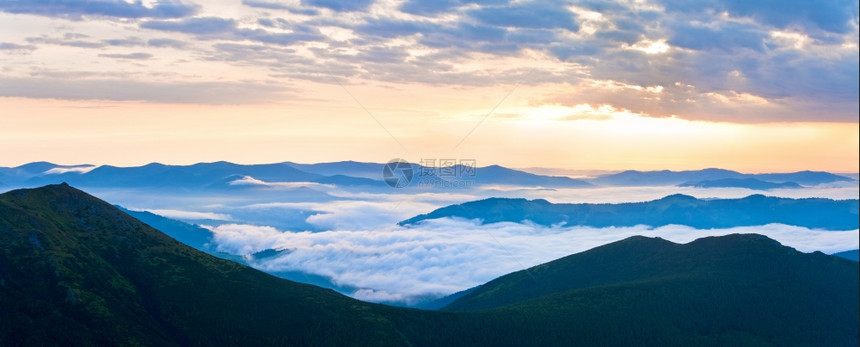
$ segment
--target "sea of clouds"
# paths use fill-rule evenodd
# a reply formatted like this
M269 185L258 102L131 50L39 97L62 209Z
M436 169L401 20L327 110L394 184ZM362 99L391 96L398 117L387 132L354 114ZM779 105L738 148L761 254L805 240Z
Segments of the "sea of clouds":
M410 227L389 226L384 228L363 230L339 229L319 232L278 230L272 227L241 224L225 224L210 228L214 234L213 245L218 251L234 254L245 255L268 249L289 250L276 257L253 262L252 266L268 272L297 271L329 277L336 285L360 288L349 294L357 299L412 304L429 297L440 297L484 283L499 276L636 235L662 238L678 243L686 243L701 237L743 233L762 234L803 252L821 251L830 253L858 248L859 230L837 231L817 230L779 224L759 226L701 230L685 226L673 225L656 228L646 226L598 228L584 227L547 227L526 223L497 223L482 225L475 220L441 218Z
M762 234L803 252L821 251L831 253L858 248L859 230L831 231L776 224L759 226L701 230L685 226L673 225L656 228L647 226L598 228L586 227L547 227L528 223L497 223L482 225L479 221L447 218L426 221L417 225L402 227L395 223L440 207L491 197L541 198L558 203L612 203L655 200L676 192L700 198L739 198L754 194L795 198L822 197L837 199L856 199L860 188L855 183L761 192L744 189L704 189L688 187L608 187L569 189L524 189L520 187L481 187L477 189L421 192L392 189L369 191L336 187L315 187L318 194L307 194L309 186L269 185L277 188L263 195L237 194L207 196L131 194L108 190L100 192L103 199L204 226L213 232L212 249L246 257L254 268L273 273L294 272L323 276L340 288L353 288L344 293L362 300L411 305L450 294L482 284L499 276L636 235L659 237L678 243L686 243L701 237L741 233ZM258 259L247 256L266 249L286 250L275 256Z

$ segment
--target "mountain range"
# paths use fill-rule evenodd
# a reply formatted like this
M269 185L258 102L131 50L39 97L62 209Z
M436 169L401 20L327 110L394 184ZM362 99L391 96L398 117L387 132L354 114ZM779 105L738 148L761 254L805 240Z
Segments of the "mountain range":
M678 185L684 187L709 188L745 188L753 190L789 189L802 188L802 186L794 182L771 182L753 178L724 178L722 179L708 180L696 182L687 182Z
M442 309L446 311L467 312L529 312L534 315L554 316L578 311L563 325L544 322L558 329L589 330L593 321L613 321L621 334L654 331L696 331L703 338L723 334L727 342L736 338L744 344L760 344L793 345L810 343L823 345L840 344L837 340L856 338L857 330L858 312L857 302L858 284L856 278L831 287L821 285L837 278L852 278L856 267L848 262L819 252L805 255L760 234L734 235L707 237L685 244L676 244L662 239L637 236L503 276L471 290ZM810 324L826 329L833 328L800 317L821 310L833 310L849 320L835 323L842 326L832 341L783 337L778 333L811 328ZM776 333L762 340L745 334L751 331ZM626 340L609 337L606 344L624 344ZM632 310L648 314L629 316L623 313ZM774 316L782 316L778 327L772 326ZM841 269L830 272L827 263ZM782 289L775 292L768 290L773 286ZM642 344L650 344L654 341L645 339ZM853 307L839 307L850 302Z
M250 189L267 187L265 183L304 182L342 186L387 187L382 179L385 164L348 161L327 163L303 164L288 162L269 164L241 165L222 161L189 165L169 165L154 163L136 167L128 167L81 165L61 165L45 162L36 162L10 168L0 167L0 186L15 187L33 187L64 182L83 187L138 188L173 190L230 189ZM793 173L747 174L721 169L709 169L690 171L628 171L600 176L589 180L535 174L494 165L475 168L459 164L444 168L410 164L413 176L411 188L454 187L469 187L475 185L499 185L553 188L583 188L596 186L632 186L699 184L717 187L747 186L752 189L767 189L792 186L792 183L809 186L826 183L855 181L851 178L824 172L801 171ZM757 188L753 186L763 184L769 187Z
M808 171L802 171L791 173L746 174L730 170L712 168L700 170L676 171L665 170L657 171L641 171L631 170L600 176L590 181L598 185L619 186L657 186L686 184L692 182L712 181L730 179L736 180L745 179L755 179L761 181L775 183L793 182L802 185L813 186L821 184L839 182L851 182L856 180L851 178L826 172Z
M856 249L852 250L835 253L832 255L836 256L855 261L860 261L860 250Z
M168 165L153 163L138 167L92 166L64 166L46 162L36 162L12 168L0 168L0 181L9 186L29 187L66 182L77 186L90 187L172 189L198 190L203 189L238 189L261 188L273 183L294 182L304 182L345 186L387 187L383 181L383 169L385 164L350 162L303 164L289 162L270 164L242 165L222 161L189 165ZM584 181L558 176L543 176L493 165L480 168L469 168L459 164L445 169L411 164L414 182L410 187L416 188L466 185L514 185L560 187L587 187L592 185Z
M506 345L707 344L794 344L857 345L859 268L856 262L819 253L803 254L760 235L733 235L701 239L682 246L660 239L633 237L501 277L456 298L441 311L422 311L361 302L321 288L277 278L242 265L205 254L179 242L109 204L64 184L0 193L0 323L0 345L449 345L502 346Z
M858 200L835 200L819 198L793 199L752 195L739 199L700 199L680 194L675 194L656 200L644 202L611 204L571 203L554 204L542 199L530 200L525 199L491 198L448 206L399 222L401 226L415 224L425 220L440 218L451 218L478 219L483 224L502 222L520 222L527 221L546 226L585 226L598 227L648 225L654 227L672 224L685 225L701 229L764 225L772 223L833 230L850 230L858 228Z

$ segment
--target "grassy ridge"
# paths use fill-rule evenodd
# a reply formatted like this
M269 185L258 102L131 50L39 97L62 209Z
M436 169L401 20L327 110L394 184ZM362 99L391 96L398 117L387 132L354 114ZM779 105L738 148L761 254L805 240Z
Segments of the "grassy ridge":
M202 253L178 242L104 202L64 184L34 189L13 191L0 196L0 345L402 345L427 346L450 345L497 345L713 344L740 343L857 345L858 263L820 254L802 254L759 235L738 235L704 239L685 245L635 237L499 278L463 296L442 312L397 308L361 302L322 288L283 280L241 265Z

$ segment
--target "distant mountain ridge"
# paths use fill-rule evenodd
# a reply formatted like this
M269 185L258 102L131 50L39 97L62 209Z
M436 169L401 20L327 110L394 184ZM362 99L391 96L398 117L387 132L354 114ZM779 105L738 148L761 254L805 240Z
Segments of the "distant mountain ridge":
M762 181L774 183L792 182L804 185L812 186L827 183L856 181L851 178L826 172L808 171L802 171L791 173L746 174L730 170L710 168L701 170L673 171L668 170L656 171L642 171L630 170L618 173L600 176L589 181L599 185L622 186L678 185L686 183L730 179L756 179Z
M65 166L44 162L32 163L13 168L0 168L0 181L8 185L28 187L65 182L78 186L89 187L121 187L167 189L257 189L264 188L263 184L253 185L238 185L230 183L246 178L256 180L262 183L303 182L349 186L387 187L383 181L383 164L355 162L351 161L313 164L301 164L289 162L270 164L244 165L221 161L188 165L169 165L154 163L136 167L119 167L107 165L94 167L90 165L74 166ZM451 167L427 167L412 163L413 181L408 187L415 188L452 187L467 187L473 185L513 185L579 188L592 186L587 182L560 176L542 176L494 165L485 167L469 168L459 164ZM49 173L49 170L64 168L56 173ZM68 170L84 167L88 170Z
M542 199L533 200L501 198L492 198L443 207L426 214L419 215L397 223L402 226L418 223L425 220L449 217L480 220L482 224L501 222L520 222L527 221L546 226L585 226L598 227L647 225L657 227L672 224L686 225L697 228L727 228L741 226L752 226L776 223L806 227L836 230L852 230L858 228L858 200L835 200L819 198L798 199L782 198L753 195L739 199L723 199L703 200L680 194L675 194L656 200L638 203L598 204L583 203L579 204L554 204Z
M385 164L349 161L312 164L302 164L291 162L245 165L221 161L188 165L169 165L154 163L136 167L128 167L81 165L59 165L47 162L35 162L12 168L0 167L0 181L3 185L13 187L31 187L64 182L83 187L121 187L163 189L258 189L263 186L239 185L229 185L230 181L246 176L263 182L306 182L344 186L364 186L385 188L382 171ZM417 189L438 187L453 188L494 185L555 188L584 188L603 185L620 186L678 185L698 182L711 185L716 181L724 185L727 180L745 180L754 179L772 184L787 184L793 182L803 185L816 185L826 183L856 181L851 178L824 172L802 171L793 173L745 174L729 170L713 169L682 171L628 171L600 176L589 180L557 176L540 175L495 165L473 168L459 164L446 168L412 164L413 178L409 188Z
M855 261L860 261L860 250L856 249L852 250L840 252L832 254L832 255L843 258Z
M788 189L802 188L802 186L794 182L781 182L777 183L773 182L765 181L753 178L724 178L722 179L708 180L696 182L690 182L679 184L679 186L684 187L709 188L745 188L755 190Z

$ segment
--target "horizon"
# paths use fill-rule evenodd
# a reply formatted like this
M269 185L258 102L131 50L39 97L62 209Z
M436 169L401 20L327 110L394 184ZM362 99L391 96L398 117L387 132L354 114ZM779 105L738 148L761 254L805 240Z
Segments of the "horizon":
M745 171L720 167L708 167L681 169L614 169L592 168L578 168L574 169L558 167L511 167L495 163L489 164L479 164L475 167L479 169L491 166L499 166L504 168L548 176L575 176L564 172L600 172L588 177L596 177L602 175L630 171L648 172L663 171L679 172L684 171L698 171L715 169L733 171L745 174L792 173L809 171L810 172L825 172L835 174L858 174L860 171L834 171L811 169L806 169L791 171ZM66 167L90 167L97 168L103 166L109 166L123 168L129 168L140 167L155 164L169 166L188 166L202 164L227 163L239 165L262 165L285 164L310 165L352 162L362 164L374 164L383 165L387 162L346 160L311 162L302 162L289 160L272 162L240 162L225 160L188 162L184 163L170 163L154 161L136 165L119 165L108 163L95 164L89 163L61 163L45 160L36 160L15 165L1 166L7 168L14 168L32 164L43 163ZM421 165L420 161L406 161L412 164ZM534 171L549 171L547 172L532 172ZM588 178L584 176L580 178Z
M4 109L0 131L0 165L13 166L38 160L136 166L151 162L179 164L224 160L238 163L359 161L380 163L392 159L456 158L517 168L537 167L576 170L689 170L714 166L749 173L802 171L855 172L860 163L860 21L857 3L835 3L825 6L803 1L787 7L717 1L692 5L663 0L596 4L538 0L511 2L334 1L298 0L275 3L236 0L151 2L108 1L109 6L91 6L82 0L48 4L17 2L0 3L1 60L0 101Z

